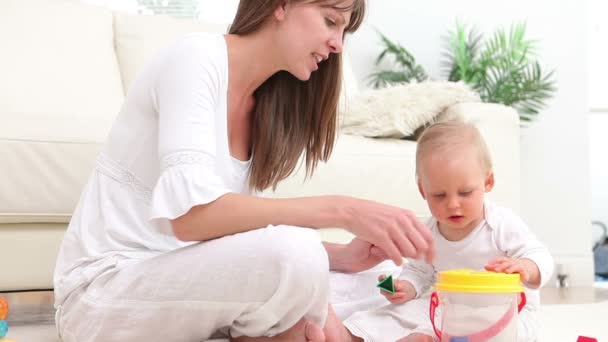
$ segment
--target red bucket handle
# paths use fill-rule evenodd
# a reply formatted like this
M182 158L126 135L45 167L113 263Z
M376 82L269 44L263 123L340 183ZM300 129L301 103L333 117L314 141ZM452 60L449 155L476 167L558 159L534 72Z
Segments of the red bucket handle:
M436 310L439 304L439 299L438 295L436 291L434 291L431 296L430 305L430 311L429 313L434 331L438 338L441 340L442 336L442 334L440 330L436 328L435 321L435 316Z
M506 327L513 315L512 310L508 310L498 321L488 328L484 330L471 335L468 340L471 342L484 342L495 336ZM441 341L442 333L436 326L435 321L435 316L436 310L439 305L439 298L437 293L435 290L431 296L429 313L433 328L436 335ZM518 306L518 313L521 312L527 301L525 293L521 291L520 296L520 300Z

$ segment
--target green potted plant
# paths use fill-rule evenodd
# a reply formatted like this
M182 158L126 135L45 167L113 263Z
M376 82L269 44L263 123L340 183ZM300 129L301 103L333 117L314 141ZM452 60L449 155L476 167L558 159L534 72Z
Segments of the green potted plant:
M500 103L515 108L518 112L522 123L531 122L546 105L546 101L551 98L556 89L553 70L545 74L536 58L536 41L525 39L526 25L522 23L513 25L507 33L504 29L496 30L489 40L484 40L482 35L474 29L469 30L458 22L455 31L450 31L444 39L443 66L444 76L450 81L462 81L476 91L484 102ZM384 48L377 60L378 64L386 54L393 54L400 69L391 72L383 71L370 75L374 87L390 84L415 80L420 81L428 78L422 67L416 64L412 54L380 33ZM415 77L422 74L426 77Z
M513 107L519 112L520 118L523 122L532 121L545 106L547 100L551 98L556 89L553 70L545 74L536 58L536 41L525 39L526 25L521 22L512 26L508 33L503 30L497 30L489 40L484 41L482 36L474 29L468 31L463 25L457 24L456 31L450 31L445 40L444 71L449 81L462 81L470 85L480 96L483 101L488 102L500 103Z
M197 0L137 0L138 5L150 11L156 15L165 15L183 18L197 18L200 12L199 8L200 4Z
M392 56L394 61L397 65L398 70L381 70L371 74L369 77L370 83L374 88L378 88L393 84L409 82L413 80L423 81L429 78L423 67L417 64L415 58L409 51L399 44L394 42L378 31L384 48L377 58L375 64L378 65L388 56Z

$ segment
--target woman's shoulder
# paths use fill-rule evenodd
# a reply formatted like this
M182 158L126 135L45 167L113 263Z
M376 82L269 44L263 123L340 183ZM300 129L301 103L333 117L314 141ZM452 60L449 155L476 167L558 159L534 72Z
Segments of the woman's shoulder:
M185 56L194 55L200 57L219 58L225 56L227 50L224 35L216 33L194 32L179 36L167 49L177 55Z
M188 79L194 77L198 78L202 77L214 82L219 82L226 77L228 65L227 56L227 48L223 34L195 32L183 35L175 40L161 51L157 54L156 62L151 64L156 65L156 67L151 68L165 77L174 78L184 77Z

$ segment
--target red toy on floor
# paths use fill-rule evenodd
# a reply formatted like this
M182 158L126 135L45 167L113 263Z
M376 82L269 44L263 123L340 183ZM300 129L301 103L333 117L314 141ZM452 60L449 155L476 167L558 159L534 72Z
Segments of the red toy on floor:
M594 338L583 336L579 336L577 340L577 342L598 342L598 340Z

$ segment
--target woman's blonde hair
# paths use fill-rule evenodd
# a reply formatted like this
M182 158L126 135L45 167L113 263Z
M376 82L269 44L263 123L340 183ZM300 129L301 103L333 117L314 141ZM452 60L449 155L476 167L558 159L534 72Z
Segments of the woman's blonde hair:
M463 147L476 149L480 164L485 171L492 171L492 162L490 154L484 139L478 129L472 123L468 123L460 120L450 120L432 124L424 130L418 139L416 154L416 176L419 177L420 166L423 159L434 153L440 153L451 152L458 153L458 149Z
M253 112L252 143L252 161L249 182L250 189L263 190L270 187L275 188L280 181L286 178L294 171L303 152L306 168L306 175L311 176L319 160L327 161L332 151L336 135L337 121L337 105L341 89L342 69L341 54L330 54L329 58L319 65L319 69L313 73L307 82L302 82L286 71L279 71L262 84L254 93L256 103ZM229 30L229 34L247 35L260 29L273 14L274 10L286 0L241 0L234 20ZM365 13L365 0L354 0L350 6L343 5L344 0L287 0L293 2L320 3L324 6L332 7L342 11L352 10L350 21L344 32L355 32L361 24Z

